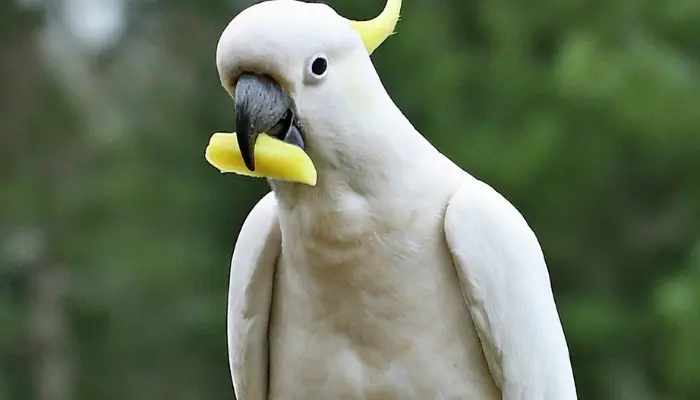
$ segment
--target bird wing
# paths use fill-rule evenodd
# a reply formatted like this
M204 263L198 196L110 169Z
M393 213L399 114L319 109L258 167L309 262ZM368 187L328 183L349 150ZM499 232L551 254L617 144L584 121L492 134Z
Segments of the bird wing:
M553 296L548 272L542 251L534 233L520 213L500 194L484 182L470 176L449 201L445 217L445 234L458 274L466 302L479 337L485 357L494 380L501 390L503 400L576 400L575 385L566 341Z
M273 193L269 193L257 203L246 219L239 234L232 257L229 289L227 323L229 360L235 395L238 400L267 400L268 374L268 327L276 262L281 249L281 234L278 220L277 203Z

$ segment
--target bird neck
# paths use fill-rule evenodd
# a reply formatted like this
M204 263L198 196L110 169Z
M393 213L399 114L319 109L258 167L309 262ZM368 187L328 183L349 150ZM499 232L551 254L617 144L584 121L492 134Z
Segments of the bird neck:
M292 207L306 201L316 202L331 201L342 193L371 197L384 196L388 193L396 195L418 178L416 171L435 161L436 149L420 135L387 95L386 103L379 107L374 107L358 111L352 122L341 125L323 127L324 131L310 132L308 153L314 163L318 173L318 184L313 187L302 184L277 181L269 181L280 203ZM380 114L374 110L382 110Z

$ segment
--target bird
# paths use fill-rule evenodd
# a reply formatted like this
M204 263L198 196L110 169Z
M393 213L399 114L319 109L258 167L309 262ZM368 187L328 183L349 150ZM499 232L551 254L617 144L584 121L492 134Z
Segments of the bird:
M215 50L218 78L234 104L236 132L214 132L205 149L205 159L221 172L266 179L271 189L251 210L241 228L232 253L226 318L229 364L235 396L238 400L329 399L434 399L571 400L577 398L569 351L543 252L536 235L520 212L493 187L465 171L431 144L408 120L385 88L370 56L395 32L401 10L401 0L387 0L379 16L361 22L343 17L326 3L291 0L270 0L251 5L235 15L222 32Z

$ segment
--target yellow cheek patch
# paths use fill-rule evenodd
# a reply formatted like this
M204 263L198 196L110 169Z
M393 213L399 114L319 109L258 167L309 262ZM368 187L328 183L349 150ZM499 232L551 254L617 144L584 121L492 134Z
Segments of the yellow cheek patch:
M251 171L245 166L235 133L215 133L211 138L205 152L205 157L208 162L223 173L234 173L254 177L263 177L293 182L303 183L314 187L317 182L317 172L313 163L306 153L300 148L277 139L263 133L259 134L254 147L255 171Z

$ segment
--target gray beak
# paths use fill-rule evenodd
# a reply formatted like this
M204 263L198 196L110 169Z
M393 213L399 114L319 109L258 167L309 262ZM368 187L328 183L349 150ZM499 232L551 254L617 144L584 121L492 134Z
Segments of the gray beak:
M271 136L304 149L304 140L299 122L295 115L293 101L274 80L267 76L254 74L243 74L239 79L235 88L236 130L237 138L242 157L247 168L251 171L255 170L254 148L258 135L263 132Z

